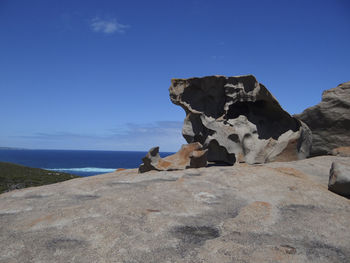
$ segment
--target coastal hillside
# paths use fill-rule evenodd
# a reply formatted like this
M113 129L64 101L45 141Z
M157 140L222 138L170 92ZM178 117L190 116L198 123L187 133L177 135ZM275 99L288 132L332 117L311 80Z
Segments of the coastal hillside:
M183 170L140 173L133 169L67 181L61 183L13 191L0 195L0 262L141 262L145 263L162 262L210 262L214 263L245 262L331 262L348 263L350 256L350 200L328 190L328 178L332 162L350 163L350 157L321 156L292 162L278 162L256 165L240 163L230 166L216 166Z
M32 168L16 164L5 162L0 162L0 193L2 193L16 189L51 184L79 177L79 176L72 175L67 173L55 172L37 168Z

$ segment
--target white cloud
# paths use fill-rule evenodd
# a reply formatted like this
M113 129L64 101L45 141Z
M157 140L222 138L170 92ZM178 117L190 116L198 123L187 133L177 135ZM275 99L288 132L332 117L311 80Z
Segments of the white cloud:
M95 32L101 32L107 34L120 33L124 33L126 29L130 27L129 25L125 25L120 23L118 23L116 19L100 19L99 17L95 17L97 18L92 19L91 24L91 29Z

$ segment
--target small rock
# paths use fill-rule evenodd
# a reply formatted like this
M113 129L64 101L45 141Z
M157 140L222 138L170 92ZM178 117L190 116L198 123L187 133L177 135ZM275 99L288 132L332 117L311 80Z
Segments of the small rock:
M189 168L198 168L207 166L207 150L202 150L202 145L199 143L190 143L192 144L182 145L181 149L176 153L172 155L162 158L159 155L159 147L155 147L151 148L147 154L143 159L143 164L140 165L139 169L139 173L147 172L153 170L162 171L181 170Z
M331 167L329 180L328 189L333 192L345 197L350 198L350 165L348 164L343 163L339 162L333 162Z

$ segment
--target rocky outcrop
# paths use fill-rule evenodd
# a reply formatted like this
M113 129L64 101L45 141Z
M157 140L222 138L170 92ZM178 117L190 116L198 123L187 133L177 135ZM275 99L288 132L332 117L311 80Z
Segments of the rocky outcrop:
M350 162L350 158L322 156L300 161L256 165L238 164L230 167L220 166L169 172L146 173L138 174L137 169L120 171L115 173L75 179L56 184L17 190L0 195L0 263L44 262L141 262L145 263L164 262L223 262L327 262L348 263L350 256L350 201L328 190L327 185L330 165L334 161Z
M184 169L205 167L207 164L207 150L203 150L201 143L190 143L192 144L182 145L181 149L176 153L165 158L161 158L159 154L159 147L155 147L149 150L146 156L142 159L143 161L139 168L139 173L147 172L152 170L161 171L183 170Z
M201 143L205 149L208 149L208 161L221 162L232 164L238 161L244 161L251 164L256 163L263 163L271 161L282 161L301 159L308 156L311 145L311 133L307 126L284 111L270 92L251 75L234 77L214 76L185 79L173 79L169 90L171 101L175 104L181 106L186 112L182 133L188 143L197 142Z
M350 198L350 164L348 163L337 162L333 162L331 167L329 180L328 189L333 192L348 198Z
M330 154L333 149L343 146L350 146L350 81L329 90L324 91L322 95L322 101L318 104L303 111L303 113L294 116L306 123L312 132L313 140L311 155L315 156L319 155Z

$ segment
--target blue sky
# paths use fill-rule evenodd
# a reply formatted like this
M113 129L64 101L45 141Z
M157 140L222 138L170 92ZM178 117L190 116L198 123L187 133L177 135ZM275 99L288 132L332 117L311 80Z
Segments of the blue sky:
M259 82L263 83L279 101L283 108L293 114L318 103L322 92L350 79L350 2L346 0L293 0L264 0L226 1L215 0L143 1L31 0L0 0L0 146L46 149L148 150L152 146L159 145L161 151L175 151L185 142L181 135L182 122L185 116L183 110L170 102L168 91L171 78L185 78L194 76L254 74Z

